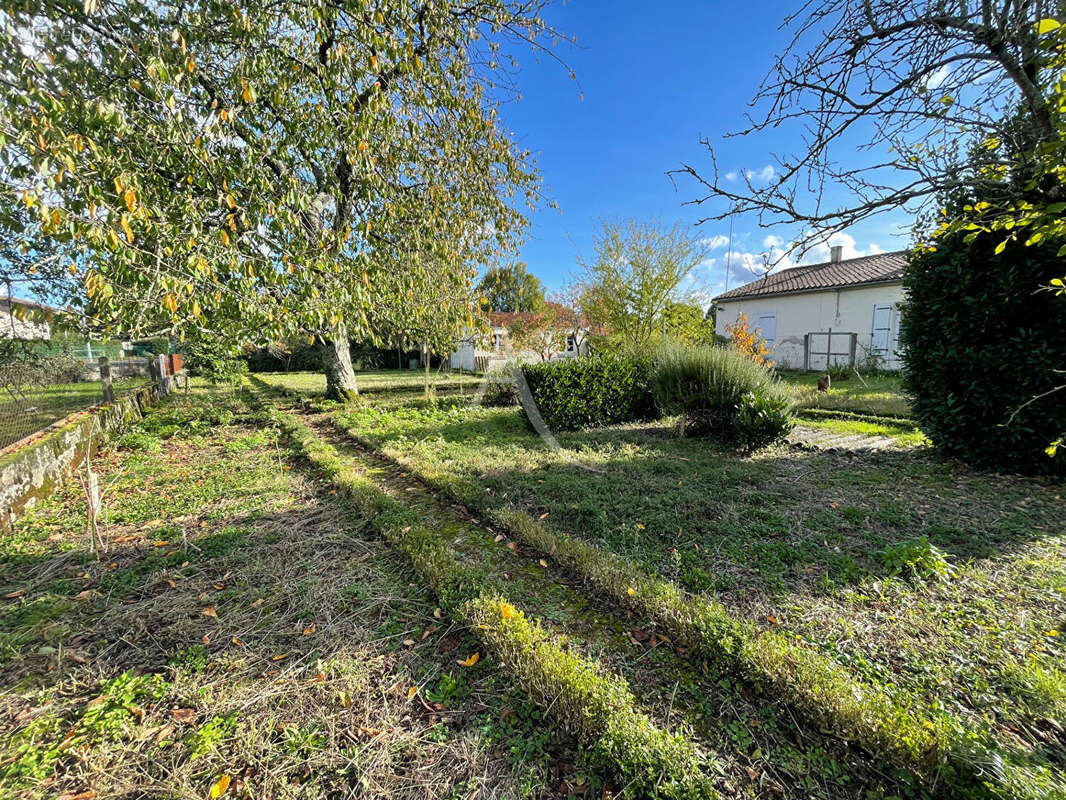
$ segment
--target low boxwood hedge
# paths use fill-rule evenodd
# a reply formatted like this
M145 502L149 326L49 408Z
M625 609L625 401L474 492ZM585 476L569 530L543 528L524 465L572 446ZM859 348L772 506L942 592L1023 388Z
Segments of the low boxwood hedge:
M652 389L652 360L643 357L605 354L523 366L523 373L537 407L546 424L553 430L572 430L655 418L657 414Z

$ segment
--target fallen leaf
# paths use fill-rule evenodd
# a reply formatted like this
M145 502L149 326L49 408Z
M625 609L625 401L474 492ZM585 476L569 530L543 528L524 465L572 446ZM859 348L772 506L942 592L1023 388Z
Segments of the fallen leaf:
M499 534L494 537L494 542L498 542L497 543L501 541L505 538L503 534Z
M25 590L19 589L8 593L4 595L4 599L15 599L25 594Z
M311 635L315 632L317 628L315 623L311 623L304 628L302 635L307 636Z
M216 610L211 606L206 606L202 611L202 615L217 619L218 617Z
M206 634L202 636L202 642L204 646L206 646L210 644L210 639L209 635Z
M219 779L211 786L209 796L213 800L221 797L227 792L230 785L231 779L228 774L224 774L219 777Z
M169 540L158 540L153 542L153 546L159 548L168 546L170 544Z
M511 716L516 712L511 708L505 708L501 713L499 719L501 722L505 720Z
M442 611L439 607L434 609L433 614L434 618L440 619L442 616Z
M244 647L244 642L235 636L230 639L233 645L240 647Z
M178 722L188 724L194 723L197 717L197 713L195 709L189 708L172 708L170 712L171 718Z
M407 647L411 647L412 646L416 643L414 639L409 638L402 641L403 645Z
M271 660L277 662L287 658L288 654L284 653L285 654L279 654L272 656Z
M157 744L168 738L176 729L173 725L168 724L161 727L155 736L155 741Z
M96 595L96 591L91 589L87 589L80 592L75 596L74 600L87 600L91 598Z
M384 732L379 729L368 727L360 726L359 731L365 735L375 737L382 734Z
M546 568L548 567L548 562L544 559L539 559L538 563L541 567Z
M456 661L460 666L471 667L475 665L478 661L480 657L479 653L475 652L468 657L464 660Z
M175 581L171 579L167 579L167 583L172 589L176 589L177 585Z
M418 691L418 686L412 686L408 691L407 696L409 700L413 698L417 693Z
M264 598L259 598L251 604L251 607L255 608L260 606L265 602Z
M95 792L92 790L87 790L77 793L64 793L57 796L57 800L90 800L95 797Z
M512 541L507 544L507 547L513 550L517 549L517 543Z
M339 703L345 708L350 708L352 705L352 700L349 692L343 691L339 693Z

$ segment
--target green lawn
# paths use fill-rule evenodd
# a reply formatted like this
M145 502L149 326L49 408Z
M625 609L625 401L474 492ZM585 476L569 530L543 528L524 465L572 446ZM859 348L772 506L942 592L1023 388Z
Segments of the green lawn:
M785 371L780 371L780 377L793 388L800 408L827 409L882 416L905 418L910 416L909 404L902 390L902 378L897 375L860 376L854 372L844 379L834 379L828 392L822 393L817 390L817 383L822 374Z
M426 374L421 370L375 370L356 372L358 390L372 393L391 390L421 391L426 383ZM312 395L325 393L325 375L318 373L258 373L254 376L274 386L282 386ZM436 388L459 388L464 387L472 393L478 385L481 377L471 374L431 369L428 376L430 386Z
M0 448L7 446L55 422L72 413L102 402L101 384L97 381L65 384L55 384L45 387L29 387L23 391L23 397L15 397L4 389L0 389ZM113 384L116 394L146 383L147 378L115 380Z
M882 453L859 458L775 447L745 459L701 441L677 440L663 423L560 435L564 455L552 454L528 428L517 409L469 408L456 396L429 402L403 395L379 395L336 413L341 423L437 485L450 486L486 509L517 508L649 567L691 591L719 599L735 616L790 633L863 679L894 692L920 697L961 718L991 723L1005 748L1018 747L1040 758L1066 721L1066 686L1061 629L1066 615L1066 541L1061 532L1062 486L1011 476L980 474L937 460L927 451Z
M471 635L437 618L434 599L402 558L367 530L365 521L292 455L274 427L228 392L194 388L191 405L175 395L95 461L107 491L103 520L106 549L99 561L87 551L83 496L76 482L62 488L0 538L0 796L22 798L163 796L204 798L224 775L231 781L226 797L343 797L437 798L557 796L555 787L575 778L573 746L563 733L544 724L540 712L488 663L464 670L455 661L473 648Z

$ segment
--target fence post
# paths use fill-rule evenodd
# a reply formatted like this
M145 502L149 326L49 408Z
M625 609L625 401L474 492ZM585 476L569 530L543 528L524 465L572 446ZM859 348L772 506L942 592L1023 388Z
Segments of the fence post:
M105 403L110 403L114 402L114 392L112 384L112 378L108 356L100 356L98 360L101 385L102 387L103 399Z
M856 369L857 334L853 332L850 336L850 365L852 369Z
M810 333L806 333L804 336L804 372L810 371Z

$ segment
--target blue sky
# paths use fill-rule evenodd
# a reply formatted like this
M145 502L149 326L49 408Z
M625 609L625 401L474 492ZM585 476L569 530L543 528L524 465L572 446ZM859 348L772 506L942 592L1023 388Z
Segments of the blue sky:
M695 182L679 177L676 190L665 173L685 161L710 168L710 159L698 141L703 135L718 143L719 168L761 170L773 163L772 155L796 148L790 133L782 130L722 142L722 135L742 126L749 102L777 53L787 44L787 33L779 30L784 16L796 9L800 1L730 2L679 0L658 4L625 0L572 0L548 8L546 17L557 29L577 38L576 46L560 45L556 51L577 74L576 83L552 59L519 54L518 82L523 99L506 104L500 114L518 142L535 153L547 194L560 206L558 211L542 208L535 212L520 257L550 290L560 287L577 269L577 254L591 258L593 235L601 218L654 218L691 225L703 215L698 207L681 205L699 195ZM868 221L838 237L847 256L906 247L911 217L896 211ZM735 218L731 286L752 278L737 254L762 252L769 234L788 239L789 229L761 230L754 218ZM706 297L724 289L726 246L720 245L695 276ZM721 243L728 232L728 223L707 222L698 229L701 236ZM823 260L824 247L807 256L807 262Z

